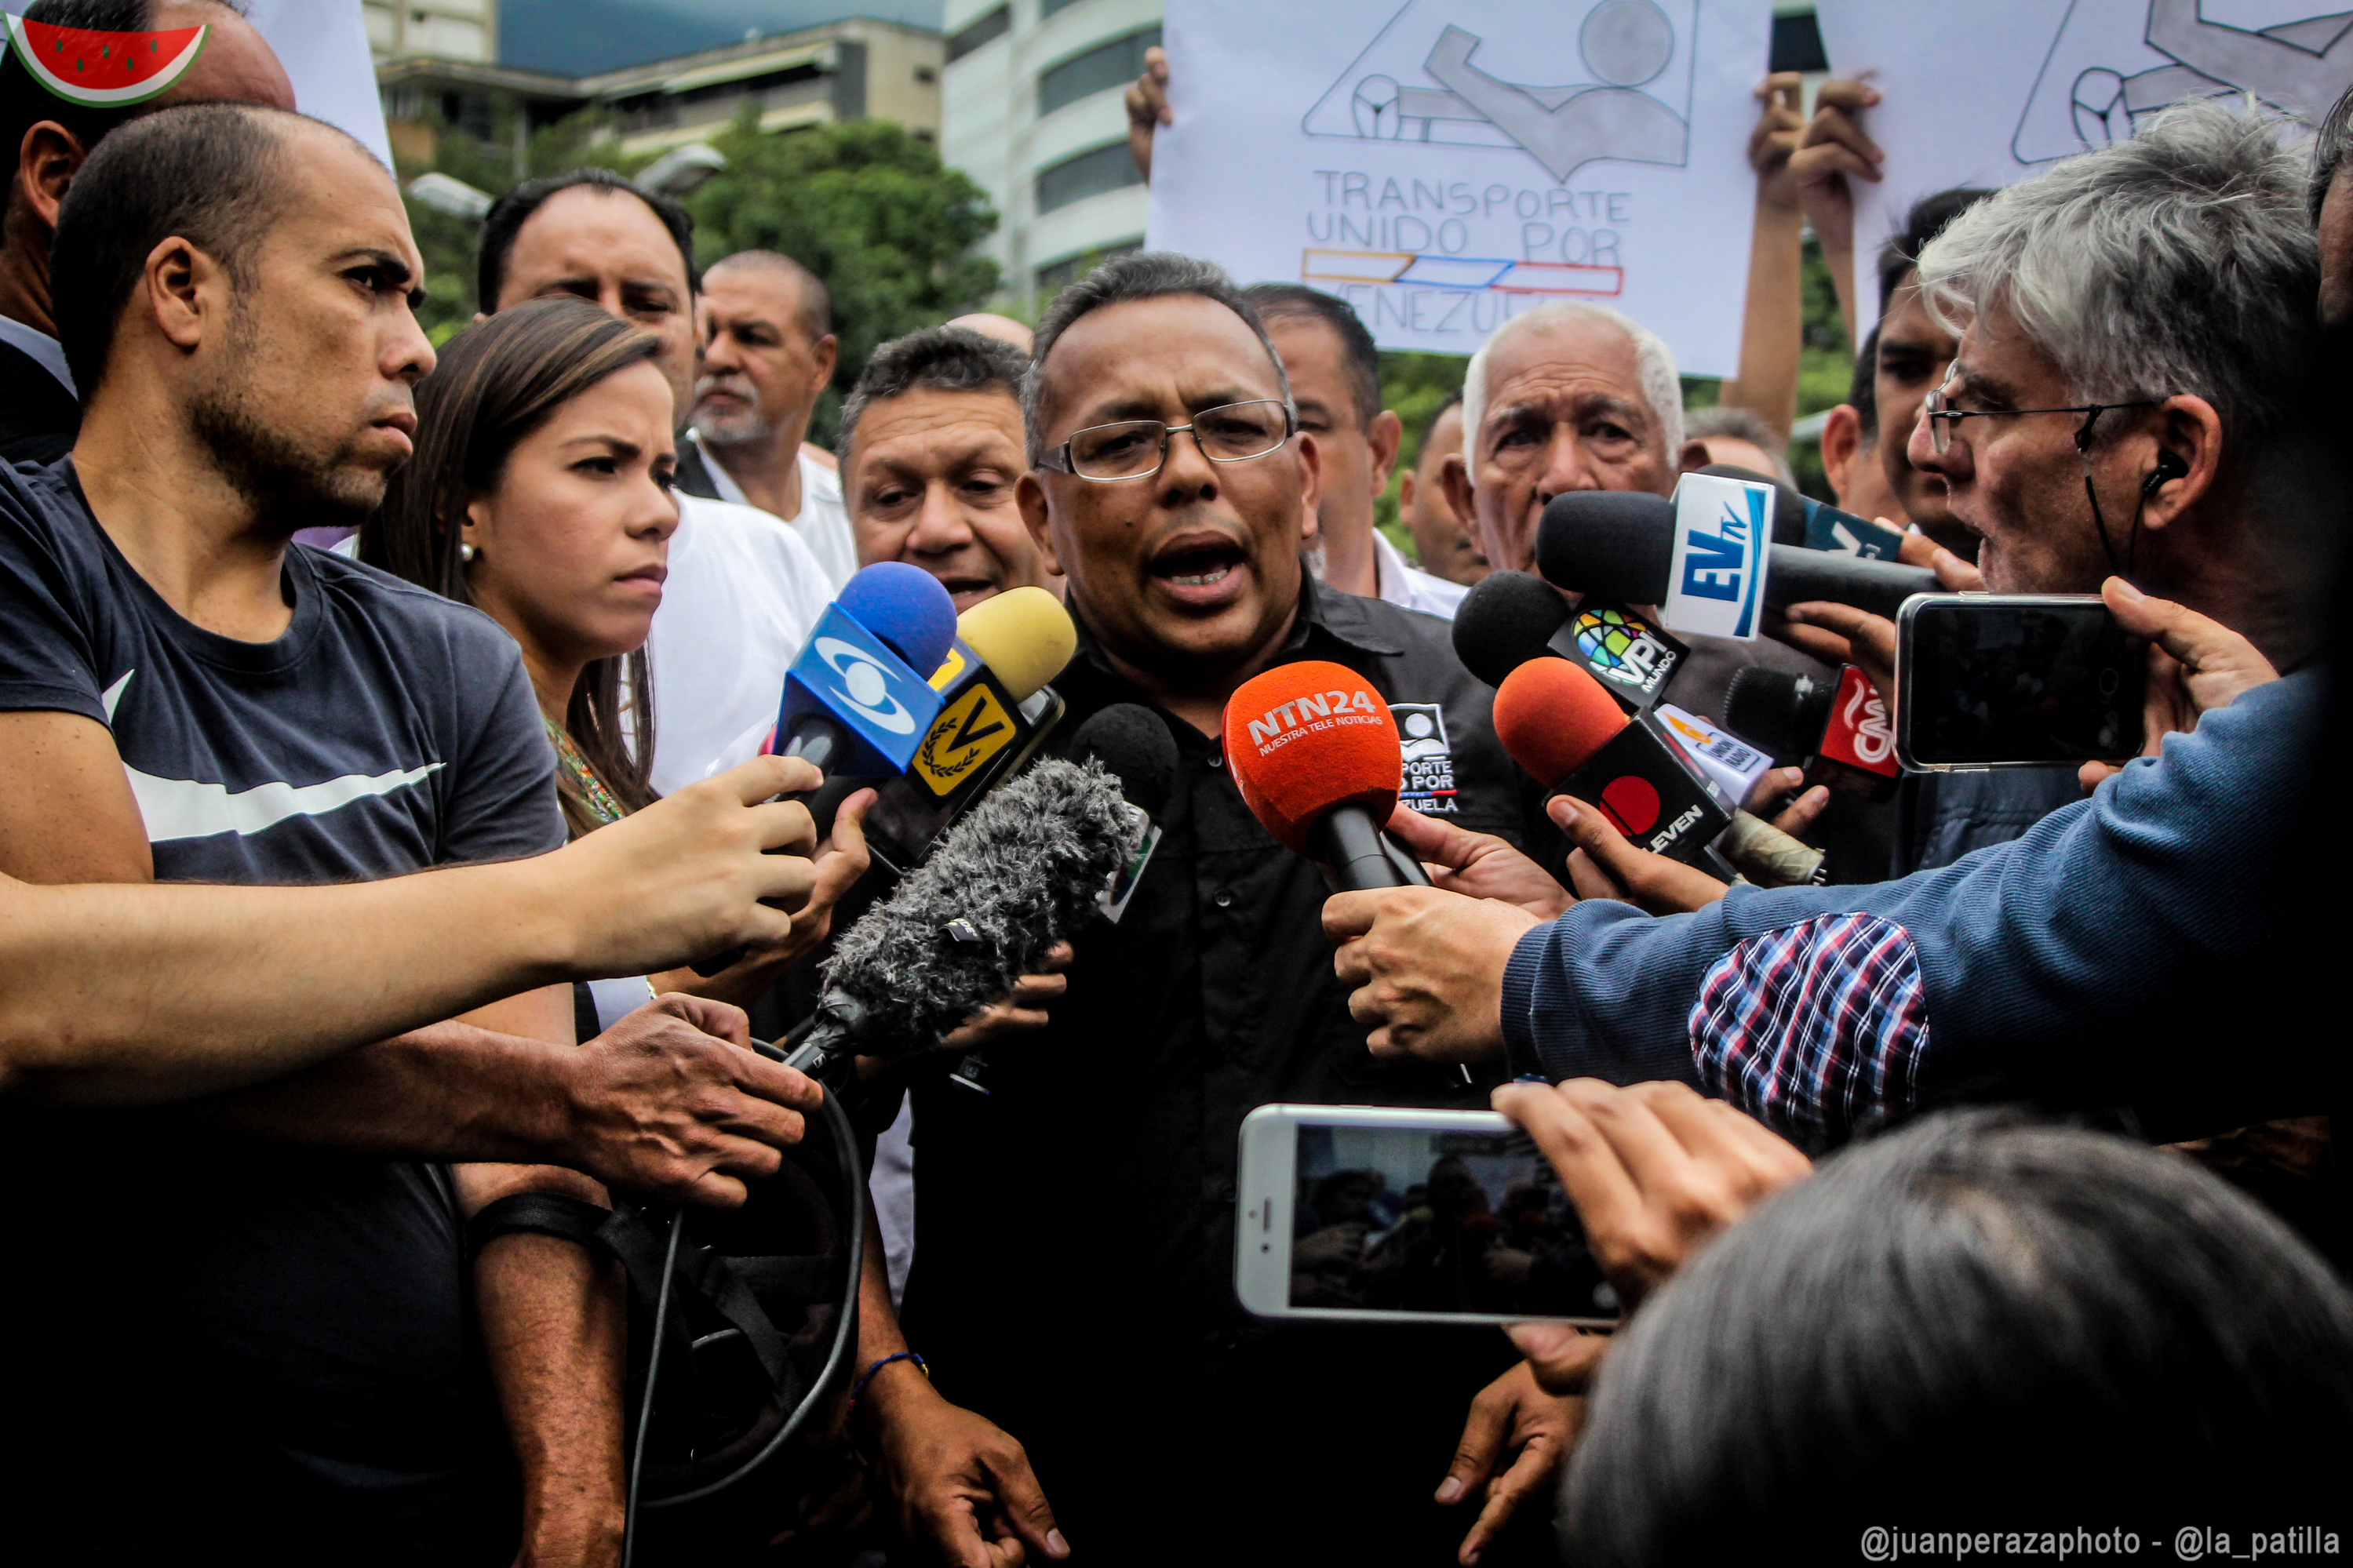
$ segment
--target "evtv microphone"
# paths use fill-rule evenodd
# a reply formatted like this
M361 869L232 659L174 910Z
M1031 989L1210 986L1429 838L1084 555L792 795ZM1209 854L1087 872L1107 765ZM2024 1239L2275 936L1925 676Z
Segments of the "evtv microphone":
M881 563L864 568L851 577L818 621L787 671L773 745L782 755L804 757L831 776L887 776L906 771L922 734L937 720L942 703L925 679L947 655L955 636L956 619L951 595L932 574L903 563Z
M865 822L870 849L886 869L902 875L919 862L941 832L995 784L1017 773L1060 721L1064 706L1047 683L1062 671L1076 650L1076 627L1060 602L1041 587L1023 586L997 595L967 609L955 622L955 637L927 682L942 700L938 716L917 742L908 771L883 785Z
M1774 492L1772 539L1774 543L1876 560L1898 561L1904 535L1901 531L1808 497L1773 478L1733 464L1703 466L1698 473L1769 486Z
M1179 763L1176 747L1164 721L1142 705L1124 703L1107 706L1088 718L1072 736L1068 758L1075 763L1097 763L1118 781L1120 792L1129 806L1129 850L1124 863L1097 895L1098 905L1109 921L1119 921L1160 839L1156 819L1164 814L1174 787ZM951 1081L987 1095L986 1051L976 1049L966 1053L951 1075Z
M1398 729L1385 700L1356 671L1327 661L1300 661L1267 670L1237 689L1225 708L1222 725L1225 759L1244 801L1278 843L1322 865L1335 892L1430 884L1419 864L1384 831L1402 785L1402 749Z
M1714 872L1707 846L1730 825L1734 805L1643 713L1628 714L1584 669L1564 660L1540 659L1525 663L1509 676L1496 692L1493 717L1498 738L1519 766L1548 789L1597 807L1633 845Z
M944 834L927 859L840 937L824 972L826 988L812 1016L796 1034L787 1063L839 1091L849 1084L856 1055L900 1058L930 1049L973 1014L1009 991L1019 975L1035 972L1048 951L1101 914L1097 895L1128 859L1134 816L1113 776L1099 764L1047 760L993 790Z
M1893 794L1901 777L1893 725L1878 689L1858 668L1844 665L1834 682L1757 666L1736 671L1725 695L1725 727L1780 758L1803 762L1808 782L1883 800Z
M1664 605L1671 598L1676 509L1673 501L1644 492L1576 491L1555 498L1545 510L1537 539L1537 562L1544 577L1556 585L1628 605ZM1838 603L1893 619L1907 597L1943 590L1933 570L1777 543L1769 545L1762 601L1773 608L1816 600Z

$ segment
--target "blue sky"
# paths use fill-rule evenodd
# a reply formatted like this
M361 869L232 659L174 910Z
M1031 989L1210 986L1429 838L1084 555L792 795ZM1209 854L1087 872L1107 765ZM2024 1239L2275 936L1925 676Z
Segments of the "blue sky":
M938 27L944 0L502 0L501 6L501 61L515 66L572 73L607 69L738 40L750 29L776 34L847 16L867 16Z

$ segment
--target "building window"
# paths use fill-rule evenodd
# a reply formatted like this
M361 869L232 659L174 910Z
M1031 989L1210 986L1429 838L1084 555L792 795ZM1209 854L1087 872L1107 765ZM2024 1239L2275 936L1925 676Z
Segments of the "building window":
M918 84L929 85L935 83L937 79L937 73L933 68L926 66L918 66L913 68L913 79Z
M1036 177L1036 210L1042 215L1092 196L1144 183L1124 139L1076 155L1039 171Z
M1114 258L1139 252L1143 247L1141 239L1091 249L1037 269L1034 275L1036 289L1042 303L1069 284L1103 263Z
M1162 29L1155 26L1100 45L1045 70L1038 79L1038 112L1040 118L1082 99L1104 90L1124 88L1144 72L1145 50L1161 43Z
M974 21L949 37L946 44L946 60L952 63L1005 35L1010 27L1009 5L1000 5Z
M1040 10L1040 20L1050 17L1071 5L1076 4L1079 0L1041 0Z

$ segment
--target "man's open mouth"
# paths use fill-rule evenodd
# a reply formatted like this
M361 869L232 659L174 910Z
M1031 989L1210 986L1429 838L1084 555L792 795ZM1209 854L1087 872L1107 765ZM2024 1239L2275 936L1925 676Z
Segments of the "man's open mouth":
M1209 588L1223 583L1245 560L1245 551L1229 542L1221 541L1214 543L1182 544L1155 559L1151 567L1152 574L1177 588Z

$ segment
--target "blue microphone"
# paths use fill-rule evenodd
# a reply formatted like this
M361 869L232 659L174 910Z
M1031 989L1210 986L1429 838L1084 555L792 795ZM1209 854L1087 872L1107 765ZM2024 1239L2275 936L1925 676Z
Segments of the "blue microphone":
M945 658L955 637L956 619L952 595L932 574L902 563L880 563L857 572L828 607L788 669L776 727L778 753L806 759L830 776L893 776L908 769L922 738L939 715L942 700L926 679Z

